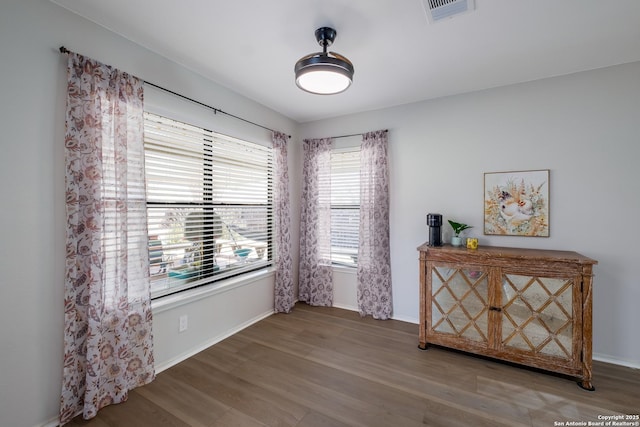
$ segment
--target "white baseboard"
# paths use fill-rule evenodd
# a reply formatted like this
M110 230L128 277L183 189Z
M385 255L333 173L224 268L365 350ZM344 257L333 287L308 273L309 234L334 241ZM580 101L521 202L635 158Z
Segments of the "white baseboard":
M352 311L358 312L358 309L359 308L348 305L340 304L333 304L332 307Z
M393 318L391 319L401 321L408 323L415 324L419 324L419 320L415 318L409 317L395 316L395 315L391 317Z
M257 322L266 318L274 314L274 310L270 310L255 317L209 340L204 342L161 364L155 366L156 373L159 373L191 357L200 352L225 339L235 334Z
M391 319L405 322L415 324L419 324L418 320L414 318L398 316L392 315ZM341 309L343 309L351 311L359 312L358 308L353 306L341 304L334 304L333 307Z
M39 425L38 427L58 427L59 425L59 419L60 418L56 417L54 418L53 418L43 424Z
M595 360L611 364L623 366L635 369L640 369L640 363L622 359L616 358L612 356L597 353L593 353L593 360Z

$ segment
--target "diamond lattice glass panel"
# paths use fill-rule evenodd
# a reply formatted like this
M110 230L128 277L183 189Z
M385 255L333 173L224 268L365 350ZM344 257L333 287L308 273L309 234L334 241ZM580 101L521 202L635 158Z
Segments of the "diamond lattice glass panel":
M524 303L520 298L516 298L507 305L503 310L502 323L502 336L503 344L509 346L521 349L531 350L531 347L523 338L524 333L522 329L525 325L527 320L530 319L533 313Z
M567 282L565 279L557 278L539 278L538 279L546 288L551 294L555 294L565 286Z
M434 267L432 270L431 284L432 290L432 295L439 291L443 283L446 279L447 275L447 269L440 267Z
M505 276L513 285L516 289L524 289L529 283L533 278L531 276L513 275L509 274Z
M524 334L528 339L534 346L533 350L537 348L548 338L549 334L547 330L542 323L536 318L531 321L523 328Z
M470 286L466 279L462 270L458 270L448 281L448 286L451 291L457 300L462 300L464 296L469 290Z
M469 292L464 299L464 307L471 317L474 318L481 312L485 309L485 305L479 296L474 292Z
M533 310L538 311L548 300L549 295L546 290L542 286L538 280L533 280L526 288L523 292L523 299L529 303Z
M452 295L448 287L444 287L436 294L435 294L433 299L435 308L443 313L449 313L456 304L457 302L456 298Z
M505 275L502 287L503 293L502 297L503 305L502 335L503 345L563 358L570 358L572 349L572 280L515 275Z
M476 291L481 297L485 298L485 303L488 295L488 277L486 273L482 273L476 272L472 272L470 277L474 277L476 281L474 287Z
M556 298L555 300L558 305L563 308L566 313L570 316L572 316L573 310L573 305L572 286L568 286L560 295L556 294Z
M544 308L541 312L539 319L548 327L550 331L555 332L568 323L570 323L570 319L560 306L554 302L552 302Z
M560 346L558 342L554 340L551 340L550 342L543 347L541 352L549 355L561 357L565 357L568 355L566 351L561 347ZM572 347L568 347L569 349Z
M447 316L444 316L440 322L435 329L436 330L441 333L450 334L455 334L456 332L454 328L452 326Z
M504 321L509 319L505 319L506 315L503 314L502 330L503 342L506 342L516 329L516 326L510 321Z
M571 323L568 327L560 331L560 333L556 334L555 339L560 346L562 346L567 357L570 357L572 352L572 346L573 340ZM543 352L550 354L554 353L549 353L549 349L544 348ZM565 354L560 354L563 356Z
M456 273L457 270L453 268L445 267L436 267L435 269L441 277L442 277L443 281L448 281L452 275Z
M511 323L518 328L524 325L525 322L533 315L533 311L526 305L522 299L516 298L515 300L511 301L509 305L505 306L505 310Z
M509 342L509 346L512 347L523 350L530 351L531 349L530 345L528 344L520 334L516 334Z
M438 325L443 321L443 316L442 312L434 307L433 307L431 316L432 322L432 324L437 326Z
M479 332L473 324L469 324L469 325L466 330L463 331L461 335L468 339L472 340L473 341L484 341L485 339L484 335Z
M450 268L444 267L434 267L432 270L433 274L432 275L432 292L434 293L438 291L444 282L446 282L455 271L455 270Z
M464 327L466 327L469 323L469 319L464 312L460 307L461 306L457 306L449 313L449 319L453 325L453 326L457 333L460 333Z
M432 310L432 320L433 328L439 332L448 333L454 332L448 322L448 315L455 305L456 301L447 287L442 287L438 293L433 297Z
M489 330L488 329L488 310L485 309L480 316L476 317L475 323L478 329L484 333Z
M433 295L432 314L432 324L435 331L442 333L449 333L464 337L471 340L487 342L488 318L487 314L488 286L488 279L485 272L475 270L440 267L435 267L432 274L432 291Z

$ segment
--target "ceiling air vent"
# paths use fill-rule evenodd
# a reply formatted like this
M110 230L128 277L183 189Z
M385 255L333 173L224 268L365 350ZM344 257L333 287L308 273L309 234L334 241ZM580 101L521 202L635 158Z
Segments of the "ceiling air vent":
M475 0L422 0L426 13L428 19L430 23L433 23L475 10Z

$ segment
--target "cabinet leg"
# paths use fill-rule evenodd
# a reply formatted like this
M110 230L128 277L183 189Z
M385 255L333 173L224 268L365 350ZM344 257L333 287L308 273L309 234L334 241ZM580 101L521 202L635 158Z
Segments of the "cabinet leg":
M590 391L595 391L595 388L590 380L585 380L583 381L578 381L577 383L579 387L585 390Z
M421 350L427 350L428 348L428 344L426 343L419 343L418 348Z

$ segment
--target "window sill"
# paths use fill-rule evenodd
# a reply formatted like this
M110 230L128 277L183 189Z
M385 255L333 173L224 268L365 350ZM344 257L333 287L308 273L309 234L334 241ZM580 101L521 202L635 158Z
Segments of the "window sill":
M152 300L151 307L154 314L160 313L187 304L235 289L241 287L246 286L256 281L275 276L275 267L269 267L264 269L212 283L204 286L179 292Z

